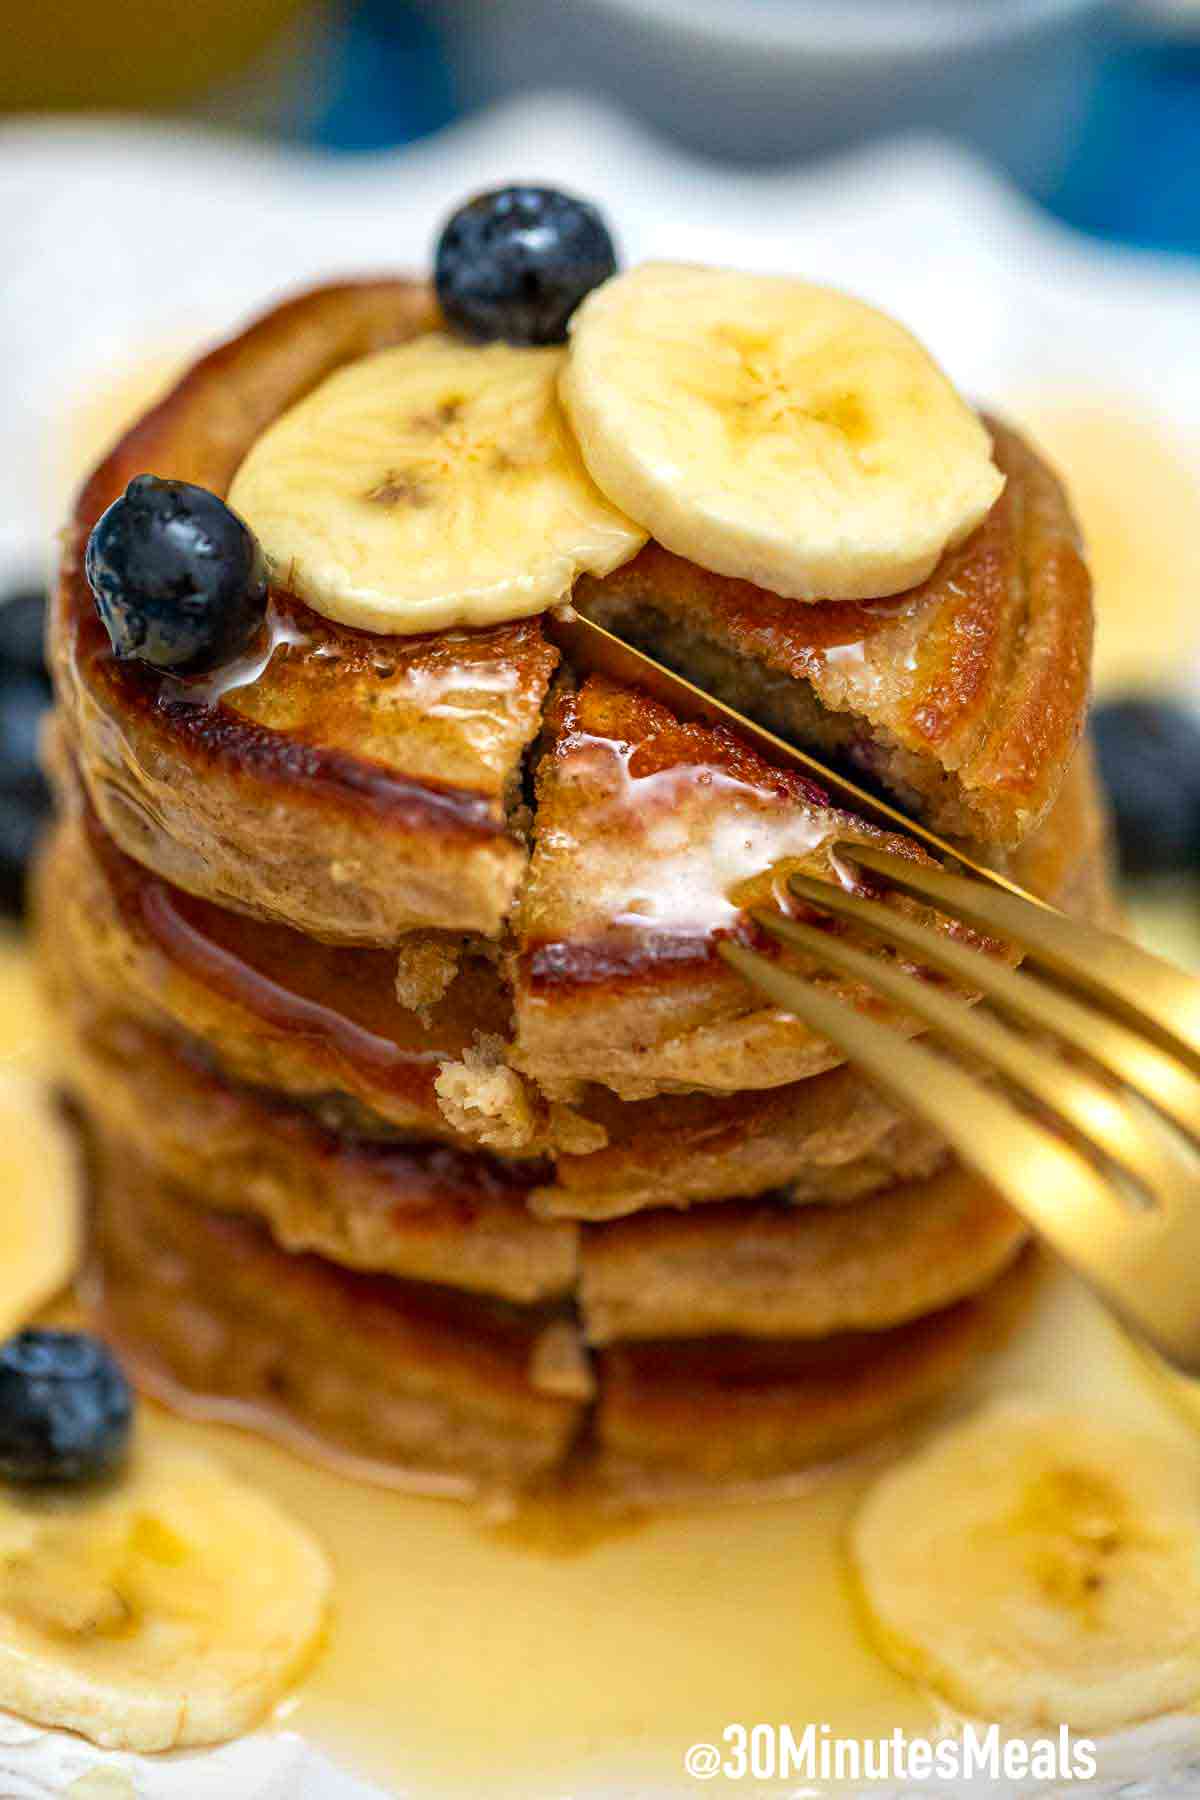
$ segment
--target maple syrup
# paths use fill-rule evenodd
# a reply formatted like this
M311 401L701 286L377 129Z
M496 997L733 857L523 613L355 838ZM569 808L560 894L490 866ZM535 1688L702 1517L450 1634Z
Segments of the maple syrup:
M508 1030L508 1003L494 967L474 960L424 1017L401 1004L396 991L396 955L391 950L327 946L285 926L236 913L181 890L123 855L90 812L86 824L89 848L102 867L109 890L134 932L182 971L278 1034L291 1035L321 1047L333 1069L342 1066L357 1074L360 1088L385 1090L414 1098L428 1095L441 1062L461 1056L480 1031L502 1034Z

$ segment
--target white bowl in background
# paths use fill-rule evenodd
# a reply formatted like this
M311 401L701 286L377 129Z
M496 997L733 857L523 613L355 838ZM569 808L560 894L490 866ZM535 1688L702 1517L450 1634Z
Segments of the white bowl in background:
M745 161L781 160L825 152L902 130L943 130L995 158L1037 192L1052 185L1071 146L1103 44L1102 17L1111 0L429 0L444 26L463 101L470 106L530 87L569 87L599 92L696 150Z

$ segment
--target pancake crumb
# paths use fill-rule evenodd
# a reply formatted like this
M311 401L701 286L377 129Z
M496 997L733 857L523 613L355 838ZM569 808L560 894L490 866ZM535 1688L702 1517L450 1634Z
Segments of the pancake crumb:
M530 1151L541 1136L538 1108L522 1078L504 1063L505 1042L494 1034L481 1034L460 1060L442 1063L434 1083L440 1110L452 1128L489 1150L509 1155Z
M396 997L403 1008L417 1014L428 1027L428 1013L444 996L458 975L467 947L467 939L462 935L414 932L398 946L395 982Z
M578 1326L569 1319L552 1321L540 1334L533 1347L529 1369L531 1385L539 1391L562 1398L587 1402L593 1398L595 1391L594 1373Z
M576 1155L588 1155L607 1148L610 1133L598 1121L588 1118L561 1102L551 1102L548 1109L548 1136L555 1151Z

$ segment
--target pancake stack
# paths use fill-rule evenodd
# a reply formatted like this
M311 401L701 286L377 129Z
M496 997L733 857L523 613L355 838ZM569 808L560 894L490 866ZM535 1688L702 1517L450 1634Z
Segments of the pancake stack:
M68 1038L67 1078L90 1149L94 1199L93 1298L101 1320L148 1382L193 1407L318 1447L369 1477L468 1491L576 1476L629 1491L771 1480L861 1443L942 1394L1009 1325L1030 1278L1024 1226L1000 1199L802 1025L758 1000L716 954L722 938L759 944L749 906L789 905L789 873L852 881L833 843L876 842L921 860L919 847L838 810L826 794L726 732L687 722L638 690L566 667L537 618L389 638L320 617L276 574L261 642L214 674L183 680L113 654L84 576L88 532L134 476L149 471L225 493L260 434L340 366L440 325L425 287L401 281L324 288L279 308L199 364L116 448L83 490L69 537L51 636L58 705L51 753L62 809L38 876L41 961ZM990 426L1004 488L983 522L918 585L885 601L794 604L746 581L705 571L653 540L614 573L580 578L574 603L777 728L836 756L1069 912L1103 918L1108 904L1104 820L1085 742L1091 599L1074 527L1057 481L1013 432ZM865 990L792 956L793 967L881 1017L888 1009Z

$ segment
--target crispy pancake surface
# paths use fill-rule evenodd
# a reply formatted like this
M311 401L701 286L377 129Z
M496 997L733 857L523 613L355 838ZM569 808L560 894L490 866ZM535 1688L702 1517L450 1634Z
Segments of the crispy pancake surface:
M1018 844L1047 814L1083 732L1090 685L1091 594L1076 527L1057 478L1013 431L992 421L995 457L1007 484L987 520L919 587L887 601L796 605L742 581L709 574L651 542L635 559L605 578L584 577L576 586L576 605L787 738L839 756L852 769L872 777L944 834L1007 846Z

